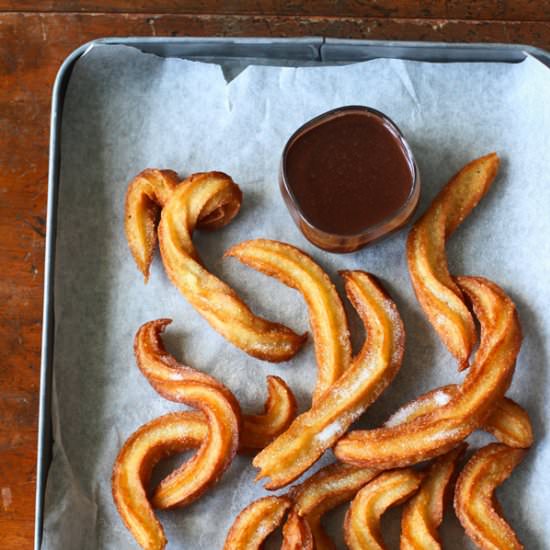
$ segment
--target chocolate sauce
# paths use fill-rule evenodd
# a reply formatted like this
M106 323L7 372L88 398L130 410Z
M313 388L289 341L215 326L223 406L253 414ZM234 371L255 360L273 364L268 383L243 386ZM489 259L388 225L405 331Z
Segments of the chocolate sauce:
M286 180L303 215L313 225L325 232L343 235L353 235L381 222L397 212L406 202L411 192L414 176L410 162L398 137L382 118L366 111L349 110L341 112L316 124L295 137L288 147L284 163Z

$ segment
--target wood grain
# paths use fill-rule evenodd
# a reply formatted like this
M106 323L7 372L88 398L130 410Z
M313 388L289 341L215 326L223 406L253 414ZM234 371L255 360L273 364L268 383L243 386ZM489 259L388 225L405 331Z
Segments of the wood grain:
M344 0L340 1L324 0L313 3L277 0L230 1L214 0L185 2L185 13L179 13L181 4L175 0L143 0L138 4L129 0L114 0L110 2L65 0L0 0L0 189L0 260L3 270L0 285L0 515L1 547L9 549L31 548L33 539L35 468L46 199L50 96L54 77L64 58L80 44L102 36L209 36L295 36L310 35L378 39L519 42L550 49L550 2L485 0L464 3L457 0L408 0L403 2Z
M183 2L179 0L142 0L138 3L133 0L113 0L109 2L93 0L0 0L0 11L84 12L107 13L171 13L237 15L292 15L304 17L313 16L408 18L478 19L507 20L547 20L550 16L550 0L471 0L467 2L460 0L377 0L368 2L363 0L318 0L311 2L280 0L190 0Z

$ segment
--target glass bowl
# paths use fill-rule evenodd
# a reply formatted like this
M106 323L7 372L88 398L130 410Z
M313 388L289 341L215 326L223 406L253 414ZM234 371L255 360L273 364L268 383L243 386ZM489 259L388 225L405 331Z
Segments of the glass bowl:
M314 118L299 128L289 139L284 148L281 159L279 177L280 190L293 219L306 238L315 245L328 251L341 253L352 252L404 226L413 215L418 203L421 184L418 168L411 149L400 130L391 119L379 111L365 106L346 106L329 111ZM405 159L410 173L410 187L407 197L400 206L374 224L368 224L360 230L349 233L327 231L316 224L305 214L303 206L298 201L289 177L287 162L289 154L293 147L304 135L333 120L350 114L377 118L376 122L381 124L392 136Z

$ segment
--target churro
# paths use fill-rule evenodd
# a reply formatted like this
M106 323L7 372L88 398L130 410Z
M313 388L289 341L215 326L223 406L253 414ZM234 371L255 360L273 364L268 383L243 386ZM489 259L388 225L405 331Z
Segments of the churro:
M285 497L268 496L260 499L252 503L248 506L238 515L228 533L223 550L260 550L265 539L281 524L285 514L292 505L292 501Z
M230 464L238 448L240 421L240 406L231 392L215 379L190 367L182 365L165 350L160 334L172 320L160 319L143 324L136 334L134 348L138 366L149 382L159 394L169 400L195 407L203 413L208 424L208 436L194 456L160 482L152 497L152 504L158 508L168 508L187 504L198 496L194 490L195 486L203 487L211 485L217 481Z
M239 452L254 452L267 446L270 442L287 429L296 415L297 405L294 395L284 380L276 376L267 376L268 396L262 414L244 414L243 419Z
M522 550L523 546L514 531L502 516L500 507L494 494L495 489L509 477L514 469L522 461L526 451L519 449L513 449L501 444L490 444L476 452L468 462L459 476L456 485L454 503L456 514L469 537L483 550Z
M349 366L351 361L351 346L347 320L343 305L333 284L328 276L307 254L288 244L265 239L257 239L240 243L227 251L226 255L235 257L248 266L276 278L286 285L299 291L303 296L308 308L315 349L318 370L317 381L313 396L314 402L336 381Z
M411 280L418 300L432 325L448 349L458 360L460 369L467 367L470 354L476 341L475 325L472 316L465 303L462 291L450 275L447 264L445 248L446 241L469 214L487 192L496 175L499 165L499 158L494 152L469 163L457 173L441 191L424 214L414 225L409 234L407 245L407 257Z
M230 222L239 211L242 195L239 188L228 175L216 171L192 175L178 186L164 206L158 228L160 248L164 266L170 280L193 306L210 324L217 331L233 344L254 357L275 362L288 360L298 351L305 339L305 335L298 335L283 325L270 322L254 315L233 289L208 271L202 264L192 241L193 230L205 220L209 222L209 228L220 227Z
M457 395L446 404L429 413L403 424L371 430L350 432L336 444L335 453L340 460L360 466L367 466L383 469L410 465L446 453L483 424L503 397L510 384L521 342L521 331L514 304L497 285L483 278L462 277L457 280L462 289L470 298L481 326L481 341L472 366Z
M389 471L381 474L362 488L354 498L346 515L344 528L346 545L352 550L386 550L380 531L380 520L382 515L387 509L403 502L416 492L422 480L422 474L411 469Z
M418 491L404 506L401 523L400 550L441 550L441 543L437 531L443 520L444 509L449 499L449 490L458 461L466 449L466 445L462 444L448 453L440 457L431 464L422 482Z
M533 433L531 423L527 412L518 404L512 400L506 397L497 402L494 409L479 428L491 434L500 442L512 447L527 448L533 444ZM428 414L445 405L458 396L461 388L457 385L448 385L431 391L402 406L384 423L385 428L411 421L421 416Z
M194 412L178 412L162 416L142 426L131 435L120 450L114 465L112 477L112 489L113 497L121 518L139 545L145 550L160 550L164 548L167 541L162 527L154 513L146 492L152 470L159 460L170 455L199 447L204 443L208 434L208 425L202 413ZM197 497L209 487L210 481L202 476L189 480L188 492Z
M335 545L322 526L321 520L324 514L341 504L352 499L357 491L379 474L379 471L366 468L361 468L341 463L335 463L321 469L315 474L290 490L289 495L294 502L294 510L307 521L315 542L315 550L333 550Z
M146 169L136 176L129 185L126 193L125 206L125 232L130 250L139 270L143 275L146 283L148 279L150 267L157 241L157 226L160 215L160 210L171 196L180 180L175 172L170 170Z
M287 430L255 457L253 464L260 469L257 479L269 476L270 480L265 486L270 489L283 487L298 477L344 434L350 426L383 391L393 379L400 367L403 355L405 333L401 319L394 303L371 275L359 271L341 272L345 280L347 294L365 325L367 336L362 349L349 368L322 396L310 409L295 419Z
M314 541L311 529L307 520L299 515L296 511L291 510L283 527L283 542L281 546L281 550L319 550Z

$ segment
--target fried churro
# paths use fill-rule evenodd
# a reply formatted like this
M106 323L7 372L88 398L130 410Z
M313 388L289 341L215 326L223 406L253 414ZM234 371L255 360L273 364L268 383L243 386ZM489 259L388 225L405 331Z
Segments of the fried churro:
M349 366L351 361L351 346L347 320L343 305L335 288L327 274L305 253L288 244L265 239L257 239L240 243L227 251L226 255L235 257L248 266L277 279L286 285L299 291L303 296L308 308L314 343L318 370L317 381L313 396L314 402L336 381Z
M495 489L509 477L514 469L521 461L525 455L526 451L519 449L513 449L501 444L490 444L476 452L468 462L460 474L456 485L454 503L456 514L469 537L483 550L522 550L523 546L514 531L502 516L500 507L494 494Z
M446 346L459 362L459 369L467 367L470 354L476 341L475 325L472 316L465 303L462 291L450 274L448 269L445 248L446 241L469 214L487 192L496 175L499 165L499 158L494 152L469 163L457 173L441 191L424 214L414 225L409 234L407 245L407 256L410 275L417 298L430 322Z
M271 322L254 315L233 289L208 271L202 264L192 241L192 235L195 228L206 221L209 228L218 228L230 222L239 211L242 195L239 188L228 175L217 171L192 175L179 185L164 206L158 228L161 255L165 269L171 281L200 314L221 334L230 342L252 356L262 359L276 362L288 360L298 351L305 339L305 335L298 335L283 325Z
M481 341L472 366L457 395L446 404L429 413L402 424L371 430L350 432L336 444L335 453L340 460L360 466L376 467L381 469L406 466L443 454L451 449L484 423L504 395L510 384L521 342L521 331L514 304L498 286L484 278L462 277L458 281L462 289L470 298L481 326Z
M292 501L285 497L268 496L255 501L248 506L238 515L228 533L224 546L224 550L260 550L265 539L281 524L285 514L292 507Z
M434 461L429 468L422 482L418 491L404 506L401 523L400 550L441 550L441 544L437 530L443 520L444 509L449 499L449 490L458 461L465 451L466 443L461 445Z
M253 464L260 469L257 480L269 476L270 480L265 486L270 489L283 487L298 477L344 434L350 426L382 392L390 383L400 367L403 354L405 333L401 319L394 303L380 286L374 277L364 272L342 272L345 281L347 294L360 316L366 328L367 336L362 349L349 368L322 396L310 409L296 418L288 429L254 458Z
M311 529L307 520L299 515L296 511L291 510L283 527L283 542L281 546L281 550L318 550L318 547L316 547Z
M262 413L243 415L240 445L239 452L253 452L265 448L270 442L287 429L296 415L297 403L294 395L284 380L276 376L267 376L268 396Z
M506 397L496 403L494 410L479 428L491 434L500 442L512 447L521 448L529 448L533 442L533 433L531 423L527 412L518 404L512 400ZM428 414L445 405L458 396L461 388L457 385L448 385L430 391L399 408L384 424L385 428L411 421L421 416Z
M197 497L192 488L201 480L205 480L200 486L211 485L217 481L230 464L238 448L240 424L240 407L232 393L214 378L177 362L175 358L166 351L160 336L162 332L172 320L160 319L143 324L136 334L134 346L138 366L149 382L160 395L169 400L195 407L204 414L209 427L208 436L194 456L160 482L152 497L152 504L158 508L168 508L186 505Z
M157 462L167 456L200 447L208 436L208 425L203 414L196 412L180 412L167 414L147 423L133 433L124 444L115 461L112 477L112 493L116 506L123 521L139 545L145 550L162 550L167 542L163 529L155 514L147 496L147 489L152 471ZM211 483L203 477L189 479L188 492L196 497L206 490Z
M126 193L125 206L125 231L128 244L133 257L146 282L149 276L149 271L157 241L157 226L160 215L160 210L171 196L180 180L175 172L170 170L146 169L136 176L129 185Z
M352 499L357 491L379 474L377 470L365 468L358 468L351 465L340 463L335 463L321 469L315 474L290 490L289 495L294 500L294 510L307 521L315 542L315 550L334 550L335 545L323 528L321 521L324 514L341 504Z
M362 488L355 497L346 515L344 528L346 545L352 550L386 550L380 531L380 520L382 515L387 509L403 502L416 492L422 480L422 474L411 469L385 471Z

